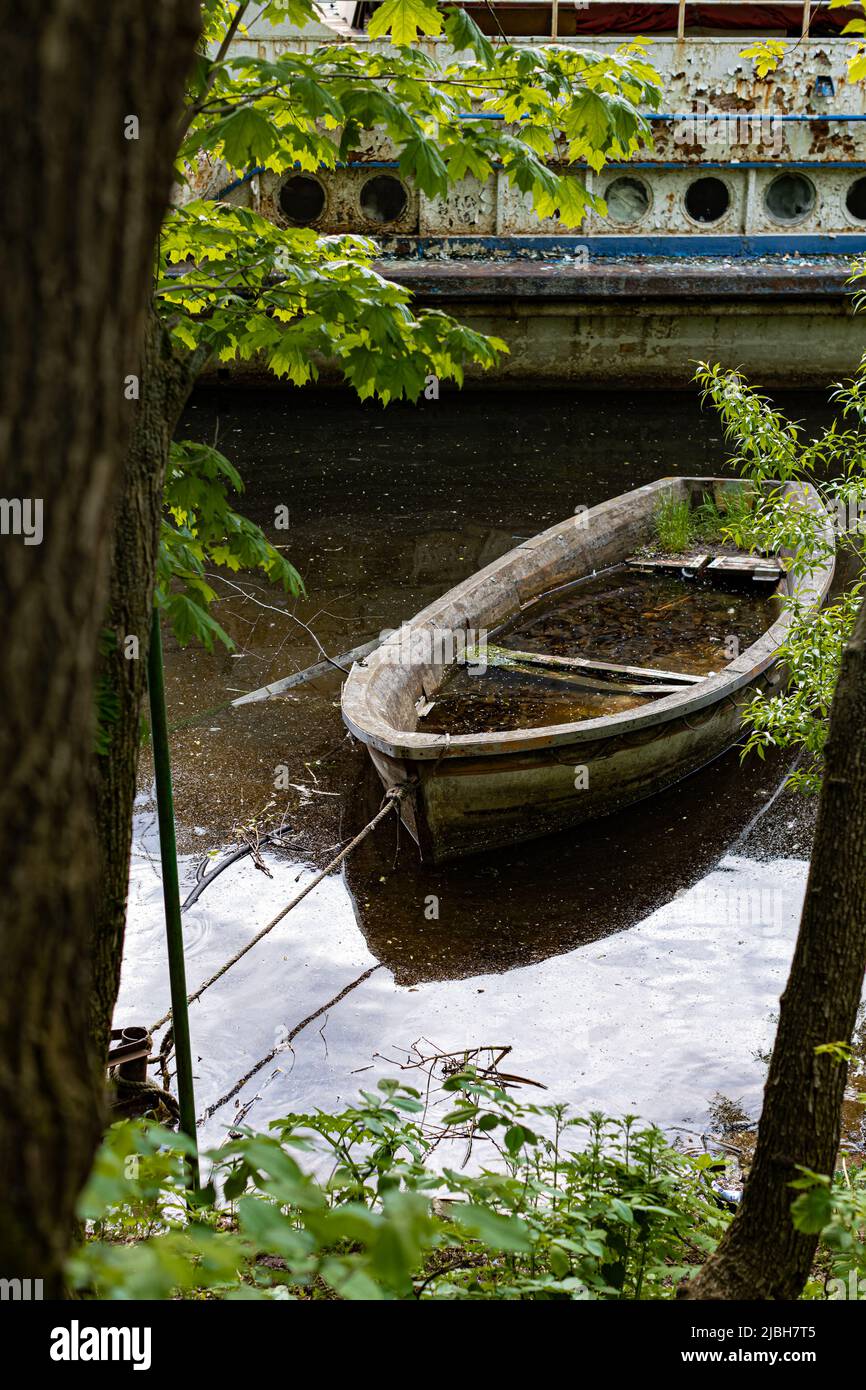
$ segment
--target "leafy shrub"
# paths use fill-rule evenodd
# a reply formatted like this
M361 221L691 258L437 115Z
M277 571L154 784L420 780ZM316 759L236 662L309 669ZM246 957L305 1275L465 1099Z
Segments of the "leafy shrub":
M804 1298L866 1299L866 1168L859 1166L850 1171L843 1162L842 1172L833 1183L827 1176L803 1169L801 1177L792 1185L800 1191L792 1206L792 1213L796 1227L804 1232L819 1233L821 1242L815 1270L804 1291Z
M693 507L688 499L679 499L669 493L659 500L654 515L656 541L660 550L673 554L681 554L698 544L703 545L731 543L749 551L761 538L753 531L752 522L756 507L756 494L746 485L726 491L721 505L708 493L704 493L700 502Z
M810 439L802 426L790 421L738 372L703 362L695 375L704 401L712 404L719 415L731 454L729 463L762 497L747 518L734 518L727 523L733 540L768 554L786 552L791 573L800 578L836 551L847 551L855 572L861 570L866 548L866 362L862 362L852 380L836 385L833 395L842 416ZM864 594L859 578L818 614L793 598L784 601L792 622L779 653L780 664L788 671L787 687L778 694L757 693L742 713L748 736L745 750L763 755L769 747L796 751L803 756L788 785L810 793L820 788L830 706L842 655ZM822 500L825 512L804 504L800 483L810 483ZM835 524L828 534L828 515Z
M89 1235L68 1266L69 1283L85 1296L105 1298L480 1299L653 1299L673 1296L677 1284L715 1245L728 1219L711 1189L712 1157L691 1158L672 1148L658 1129L637 1126L635 1118L569 1117L564 1106L520 1103L507 1091L468 1068L449 1077L442 1087L451 1109L433 1124L430 1096L388 1078L340 1114L294 1114L272 1123L268 1135L243 1130L212 1155L211 1181L201 1193L184 1190L185 1141L153 1125L125 1122L110 1130L80 1206ZM493 1159L466 1172L465 1163L485 1147ZM456 1147L465 1167L448 1166Z

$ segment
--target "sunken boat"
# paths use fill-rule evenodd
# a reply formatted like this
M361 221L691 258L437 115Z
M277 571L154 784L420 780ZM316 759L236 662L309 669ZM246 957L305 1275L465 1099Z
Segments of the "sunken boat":
M828 546L805 573L789 552L757 556L706 545L675 557L656 553L660 512L685 505L688 516L710 507L723 516L749 485L736 480L666 477L580 512L522 543L439 598L353 667L343 687L342 712L350 732L365 744L385 788L406 784L400 813L426 862L439 863L576 826L652 795L712 761L742 737L742 711L759 691L774 692L785 679L779 653L797 608L818 610L829 593L834 567L832 522L812 486L797 484L798 504L817 510Z

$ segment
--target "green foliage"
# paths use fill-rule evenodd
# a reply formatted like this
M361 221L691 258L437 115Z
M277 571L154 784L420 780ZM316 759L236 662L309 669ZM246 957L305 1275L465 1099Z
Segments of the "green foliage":
M851 1044L840 1041L816 1045L814 1051L816 1056L827 1055L831 1057L836 1064L847 1064L852 1060L853 1052Z
M858 1166L850 1170L843 1160L841 1172L833 1182L826 1176L801 1168L801 1177L790 1184L798 1194L791 1207L795 1226L804 1233L819 1234L820 1242L815 1271L804 1291L804 1298L861 1299L866 1295L866 1168Z
M688 499L680 499L671 494L665 494L659 501L654 514L654 522L657 541L662 550L675 554L686 552L692 539L692 522L690 505Z
M303 53L285 50L270 59L227 50L216 60L202 61L193 75L190 93L192 119L180 157L179 172L196 163L200 149L209 151L239 173L256 164L272 170L334 168L357 148L362 132L375 126L395 147L402 171L430 196L446 193L448 181L470 169L483 179L498 165L511 183L530 195L540 216L559 210L563 224L578 225L583 207L601 202L576 190L576 182L549 165L585 160L598 169L609 159L627 159L651 133L644 112L659 106L659 80L641 43L625 44L612 55L558 45L530 46L488 41L464 10L426 0L386 0L370 21L370 38L391 39L390 46L325 43ZM440 35L442 27L455 53L441 61L416 45L417 34ZM227 28L234 4L211 4L208 33L213 44ZM504 121L466 119L473 114L503 116ZM268 16L275 21L287 17L282 9Z
M584 158L597 169L609 158L626 158L650 132L642 110L659 104L658 80L640 45L628 45L609 57L569 48L492 45L463 10L425 0L388 0L374 12L369 36L390 40L390 45L329 43L265 58L238 50L231 37L243 38L250 20L301 25L318 16L310 0L269 0L254 7L242 0L204 0L204 40L190 76L178 176L184 182L205 156L241 178L251 166L272 171L334 169L352 156L368 130L377 129L395 148L401 174L432 197L469 172L484 180L498 167L544 217L558 212L563 225L578 225L591 198L558 164ZM276 376L301 386L317 379L322 362L334 364L362 399L417 399L432 377L462 385L467 363L491 368L507 349L501 340L472 331L441 312L414 312L410 294L375 271L376 244L360 236L324 237L304 228L280 227L251 211L221 202L189 200L171 209L162 227L156 269L156 305L176 353L198 372L209 362L260 361ZM206 580L206 564L258 569L294 593L301 587L296 572L228 502L229 490L240 491L240 480L222 454L184 443L173 448L160 550L157 596L180 641L231 641L207 609L216 595ZM415 45L419 33L438 36L443 30L456 55L440 64ZM464 119L496 112L505 120Z
M781 40L763 39L740 51L741 57L754 59L755 69L759 78L763 78L770 73L775 73L787 52L788 45Z
M708 1155L696 1160L670 1148L659 1130L603 1117L569 1118L563 1106L522 1104L500 1087L467 1068L443 1083L453 1107L433 1126L429 1096L387 1078L341 1114L294 1114L272 1123L267 1136L244 1130L211 1156L214 1165L209 1188L191 1204L182 1190L183 1161L176 1138L152 1127L123 1123L110 1130L80 1207L90 1235L70 1263L69 1282L84 1294L103 1298L170 1297L402 1299L594 1299L671 1297L678 1283L715 1245L727 1221L709 1186L713 1163ZM456 1148L464 1161L466 1148L488 1150L492 1159L471 1171L447 1163Z
M395 46L406 46L414 44L420 31L434 37L442 32L442 20L436 0L383 0L369 20L368 31L370 38L389 38Z
M815 793L820 789L823 752L827 737L830 708L838 677L841 658L862 600L862 584L857 583L819 613L792 610L793 621L779 653L789 675L785 691L770 697L757 694L745 709L743 718L750 729L744 752L754 751L763 757L768 747L800 751L804 756L803 763L790 776L789 785L804 792Z
M770 73L776 73L788 51L789 44L780 40L762 40L741 51L741 57L754 59L757 76L761 79ZM841 34L852 38L852 51L848 59L848 81L852 83L863 80L866 75L866 18L850 20L843 28ZM829 9L852 9L852 0L829 0ZM860 0L860 8L866 17L866 2Z
M362 399L376 395L382 402L420 395L430 374L462 384L465 362L472 361L489 368L506 348L499 339L485 337L436 311L413 315L408 291L384 279L372 266L377 247L369 239L356 236L323 237L308 229L284 230L249 210L199 200L174 211L165 224L162 237L163 267L156 294L169 332L180 350L199 351L224 363L260 356L273 374L301 386L317 378L321 360L335 361Z
M257 570L286 591L297 595L304 587L295 569L267 539L259 527L232 508L229 492L241 493L244 484L234 467L215 447L188 441L172 442L164 493L165 507L158 559L156 601L171 622L176 636L183 646L194 638L210 649L216 637L230 649L235 644L207 610L216 595L206 578L206 565L232 570Z
M693 540L704 544L730 542L742 549L750 550L754 548L758 539L752 531L752 520L757 500L755 491L746 485L726 490L720 502L709 494L704 494L700 503L692 509Z
M847 23L842 31L843 35L857 36L852 53L848 61L848 81L853 82L862 80L866 75L866 44L863 37L866 33L866 19L855 19ZM850 0L830 0L830 9L851 8ZM866 17L866 5L861 2L860 8Z
M792 574L802 576L841 545L863 559L866 501L866 366L862 364L853 380L836 385L834 396L841 406L841 423L836 420L810 440L801 426L788 420L736 371L726 371L717 365L701 364L696 376L704 398L718 410L732 454L731 464L753 484L759 500L747 515L727 519L727 531L737 543L767 554L790 550ZM863 584L857 581L817 614L792 600L785 601L792 620L779 655L789 674L786 689L778 695L757 694L743 712L749 732L745 750L763 756L770 747L801 751L803 760L790 779L790 785L807 792L819 788L829 713L843 652L861 603ZM787 494L774 483L791 484L810 482L826 505L824 515L804 504L795 487ZM827 511L836 534L828 534Z
M654 523L659 549L672 554L684 553L696 545L708 545L732 542L743 548L750 548L752 543L751 519L755 506L755 494L748 486L730 489L721 505L709 494L704 494L700 503L692 505L689 500L669 493L661 497L654 514Z

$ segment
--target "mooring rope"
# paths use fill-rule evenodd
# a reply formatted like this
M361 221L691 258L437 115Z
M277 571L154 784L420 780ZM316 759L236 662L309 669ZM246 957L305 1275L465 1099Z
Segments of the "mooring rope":
M275 927L295 907L370 834L377 825L399 805L408 788L409 783L388 787L377 815L352 839L328 865L323 869L268 923L248 942L195 990L187 999L188 1004L193 1003ZM173 1010L169 1009L149 1030L152 1035L171 1018Z
M201 1125L229 1101L236 1096L246 1083L281 1052L290 1048L296 1036L312 1022L325 1013L381 968L383 963L379 962L366 970L344 987L324 1004L320 1006L294 1027L286 1038L274 1047L261 1059L256 1063L220 1098L208 1106L197 1121L197 1125ZM260 1097L258 1094L247 1103L243 1113ZM234 1122L238 1123L241 1116L236 1116Z

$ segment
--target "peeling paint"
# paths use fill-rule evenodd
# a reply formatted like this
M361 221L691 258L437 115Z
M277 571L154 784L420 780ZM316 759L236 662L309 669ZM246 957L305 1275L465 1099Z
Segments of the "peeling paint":
M791 43L778 72L760 80L741 56L743 35L719 37L659 38L649 42L649 56L662 75L665 110L681 119L653 121L653 145L636 156L634 177L648 195L632 198L634 216L626 216L620 199L616 227L651 234L704 236L714 232L753 234L782 231L812 234L866 229L866 220L853 216L845 203L852 187L866 172L866 120L842 124L834 116L866 116L865 84L846 81L850 41L840 38ZM484 183L467 176L444 197L430 199L406 183L406 204L401 216L384 227L364 217L360 201L365 181L384 165L396 179L396 152L381 132L364 132L347 168L317 174L326 195L323 213L312 225L325 232L357 231L425 236L554 234L560 229L556 217L538 221L528 196L518 193L496 172ZM804 164L816 166L804 172L815 188L814 205L796 222L775 219L765 199L775 177ZM688 215L684 195L702 166L712 166L729 188L728 208L717 222L697 222ZM266 173L255 190L248 182L234 189L229 197L289 226L279 204L280 177ZM269 57L287 48L306 51L319 41L277 36L237 41L238 52L253 50ZM621 166L596 174L577 167L570 172L591 191L603 194L624 173ZM213 196L221 171L205 160L191 187L195 196ZM624 40L593 35L590 47L602 53L615 50ZM604 220L590 212L579 230L592 235L605 230ZM832 77L834 96L816 96L815 77ZM445 45L431 41L421 45L439 57L450 56Z
M323 232L360 231L375 235L383 250L382 270L411 287L419 305L449 304L471 327L506 338L511 351L496 373L507 380L560 378L567 381L688 385L696 357L734 360L767 384L820 384L850 370L863 351L862 326L854 318L845 284L855 239L866 241L866 84L846 81L849 39L791 42L779 71L760 80L740 53L749 38L731 34L721 37L660 38L648 43L649 58L662 75L665 117L652 119L653 142L625 165L608 166L599 173L575 166L569 174L609 202L609 219L588 211L580 228L563 228L556 218L538 220L530 201L496 172L483 182L469 176L453 186L445 198L429 198L405 182L406 204L397 220L382 226L365 218L360 200L364 184L375 175L397 178L396 153L380 131L365 132L346 167L315 174L324 191L324 208L313 225ZM282 177L267 172L245 182L204 156L190 186L193 196L210 196L233 184L227 198L286 225L279 198ZM272 56L287 47L304 51L319 42L280 37L239 41L237 49ZM723 185L726 196L686 200L691 187L709 175ZM625 40L593 36L585 45L597 53L613 52ZM424 40L418 47L438 57L449 56L444 44ZM815 89L818 77L832 79L832 96ZM653 248L643 257L634 248L645 239Z

